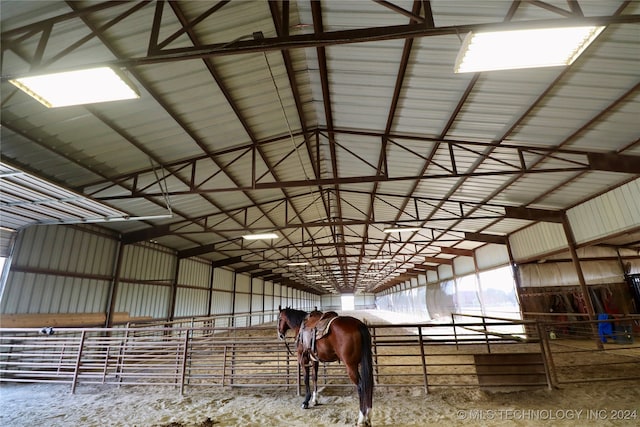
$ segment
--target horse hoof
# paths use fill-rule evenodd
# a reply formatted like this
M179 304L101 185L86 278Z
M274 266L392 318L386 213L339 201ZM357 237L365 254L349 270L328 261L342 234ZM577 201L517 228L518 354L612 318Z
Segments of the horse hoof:
M308 409L309 407L308 402L307 404L306 402L302 404L301 407L303 409Z

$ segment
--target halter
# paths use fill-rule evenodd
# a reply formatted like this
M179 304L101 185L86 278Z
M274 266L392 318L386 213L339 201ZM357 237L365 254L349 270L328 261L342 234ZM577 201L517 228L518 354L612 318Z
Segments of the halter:
M294 356L294 353L291 351L286 338L286 334L287 333L283 334L283 340L286 347L287 351L289 355ZM282 313L280 313L278 319L278 324L280 321L280 316L282 316ZM285 322L286 320L288 324L288 318L285 317ZM296 335L296 343L298 339L298 338ZM288 327L291 329L292 329L290 326Z

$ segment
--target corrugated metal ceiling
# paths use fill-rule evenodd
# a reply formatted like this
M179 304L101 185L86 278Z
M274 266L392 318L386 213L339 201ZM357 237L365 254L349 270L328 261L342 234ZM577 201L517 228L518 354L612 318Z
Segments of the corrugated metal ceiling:
M126 244L151 239L176 250L180 256L200 256L260 276L271 270L280 282L318 292L327 292L307 273L322 273L337 292L350 292L364 283L369 291L378 291L410 274L415 265L438 265L427 257L450 259L439 248L473 249L484 243L466 240L465 232L507 235L535 222L511 216L506 207L564 210L636 178L638 173L616 172L616 157L608 158L608 171L594 166L589 157L603 153L640 155L638 117L640 113L640 2L585 0L577 1L316 1L33 2L2 0L2 156L8 167L19 167L134 218L164 215L168 199L173 217L104 224L121 233ZM474 25L536 20L577 21L596 17L608 27L572 66L456 75L451 71L463 36ZM103 63L120 66L141 92L141 99L49 110L11 87L5 78L37 70L58 70ZM269 242L246 242L240 237L247 232L276 231L282 237ZM383 233L382 229L395 225L417 225L425 228L414 234ZM362 282L367 270L385 272L374 282ZM378 266L367 261L382 255L395 257L393 261ZM309 261L306 267L287 267L288 261Z

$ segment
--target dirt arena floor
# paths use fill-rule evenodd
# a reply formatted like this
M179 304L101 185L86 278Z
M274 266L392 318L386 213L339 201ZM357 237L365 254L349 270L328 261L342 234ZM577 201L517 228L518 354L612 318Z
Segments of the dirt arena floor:
M68 385L34 384L4 384L0 385L0 426L137 426L142 427L275 426L354 426L357 416L357 395L355 388L329 387L320 390L320 405L304 410L299 407L303 397L296 396L295 390L216 387L190 388L181 397L177 388L154 386L79 386L73 395ZM374 395L373 426L439 426L460 425L503 426L640 426L640 380L616 382L609 382L569 385L553 390L541 389L512 392L488 392L477 388L438 388L426 394L422 387L391 388L377 388Z

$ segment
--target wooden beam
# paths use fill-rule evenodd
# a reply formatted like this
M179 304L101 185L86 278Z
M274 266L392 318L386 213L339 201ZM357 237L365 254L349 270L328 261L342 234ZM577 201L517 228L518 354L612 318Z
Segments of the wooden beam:
M55 327L59 328L72 327L100 327L104 326L106 319L106 313L50 313L48 314L4 314L0 315L0 322L3 328L30 328ZM117 312L113 313L112 324L125 324L132 321L139 321L152 320L152 317L130 317L128 312Z
M209 253L214 251L215 245L213 244L204 245L179 251L178 254L178 258L182 259L183 258L188 258L197 256Z
M432 257L424 257L424 262L440 264L453 265L453 261L452 259L448 259Z
M624 173L640 174L640 156L626 155L611 153L588 153L587 157L591 168L595 170L608 171Z
M465 232L465 240L477 241L480 242L498 244L507 244L507 238L506 236L481 233Z
M166 224L138 231L123 234L121 239L124 244L130 244L139 242L144 241L148 241L171 233L170 226L169 224Z
M249 272L254 270L258 270L260 268L259 264L252 264L244 267L240 267L235 269L236 273L244 273Z
M510 218L537 221L551 222L556 223L563 223L564 213L563 211L558 211L520 207L505 207L505 217Z
M235 256L237 257L233 257L217 261L212 262L211 265L214 268L226 266L240 262L242 262L242 257L240 256Z
M258 272L251 273L251 276L252 278L257 277L261 277L273 274L273 272L271 269L267 269L267 270L258 271Z
M474 252L475 251L466 249L449 247L440 247L440 252L445 254L461 256L473 257L474 256Z

